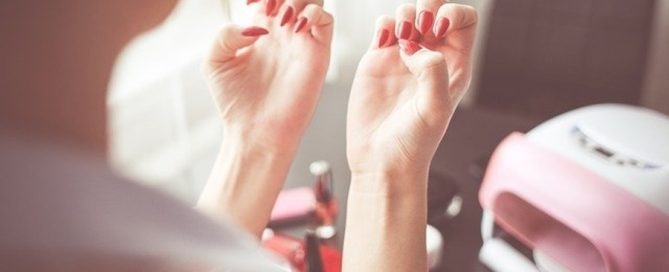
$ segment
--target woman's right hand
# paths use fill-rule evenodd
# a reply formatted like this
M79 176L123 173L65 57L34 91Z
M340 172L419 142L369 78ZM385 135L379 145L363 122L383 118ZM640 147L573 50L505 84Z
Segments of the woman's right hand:
M323 0L248 0L249 6L258 8L253 21L254 27L245 28L231 24L224 26L216 42L204 67L210 88L223 120L226 137L239 137L253 142L269 151L288 153L295 149L315 110L329 64L333 29L333 17L322 8Z
M259 237L268 222L272 208L284 183L301 137L314 113L324 82L329 62L333 27L333 17L322 9L322 0L251 0L249 4L259 8L254 17L252 29L230 24L223 28L205 64L204 68L215 101L223 120L224 135L221 149L212 172L198 203L198 208L218 218L226 216L251 233Z

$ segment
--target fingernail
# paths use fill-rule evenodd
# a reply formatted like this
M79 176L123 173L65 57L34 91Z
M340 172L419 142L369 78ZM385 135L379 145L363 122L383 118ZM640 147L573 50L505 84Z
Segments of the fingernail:
M266 15L271 15L274 10L276 6L276 0L268 0L266 7Z
M280 26L283 26L292 18L294 10L290 5L285 11L283 16L281 20Z
M404 40L404 39L399 41L400 48L408 55L411 56L421 49L420 45L417 45L419 44L415 42L410 40Z
M440 38L442 38L446 33L450 25L450 20L444 17L438 19L436 24L435 27L435 37Z
M303 29L306 25L307 21L307 18L305 17L300 17L297 22L295 29L295 33L297 33Z
M269 32L267 29L259 27L249 27L245 29L240 33L244 36L251 37L255 37L265 35L269 33Z
M434 15L431 11L423 10L419 15L418 26L419 24L419 30L421 34L425 34L431 29L434 22Z
M379 48L383 47L386 43L388 39L389 35L389 31L386 29L382 29L380 32L379 37L379 41L378 46Z
M399 29L399 33L398 38L401 39L409 39L411 35L413 26L412 23L411 23L407 21L403 21Z
M253 4L254 3L259 1L261 0L247 0L247 5Z

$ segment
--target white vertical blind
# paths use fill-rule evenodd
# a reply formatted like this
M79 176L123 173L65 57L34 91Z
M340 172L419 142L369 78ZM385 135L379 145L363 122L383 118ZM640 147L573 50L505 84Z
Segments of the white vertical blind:
M218 0L182 0L162 26L132 41L118 58L110 86L108 105L110 119L111 161L123 173L135 179L159 186L186 200L192 200L207 177L194 169L208 168L197 164L205 164L210 160L202 159L214 156L222 131L200 69L200 65L220 26L227 21L227 4Z

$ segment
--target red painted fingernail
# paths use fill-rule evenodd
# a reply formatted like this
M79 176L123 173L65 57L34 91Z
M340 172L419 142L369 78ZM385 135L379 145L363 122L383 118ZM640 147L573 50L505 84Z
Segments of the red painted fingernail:
M401 48L404 52L410 56L414 54L421 49L420 45L417 43L413 41L409 40L404 40L404 39L399 41L399 44Z
M407 21L403 21L399 29L399 33L398 38L401 39L409 39L411 36L413 27L412 23L411 23Z
M432 28L434 21L434 15L431 11L423 10L419 15L418 26L419 24L419 30L421 34L425 34Z
M435 32L435 37L440 38L441 38L444 36L448 29L450 25L450 20L442 17L438 19L436 25L435 23L435 27L434 34Z
M389 35L389 31L386 29L382 29L380 32L379 37L379 41L378 46L379 48L383 47L386 43L388 39Z
M295 33L297 33L303 29L306 26L307 22L307 18L305 17L300 17L297 22L295 29Z
M266 7L266 15L271 15L274 10L276 6L276 0L268 0Z
M267 29L259 27L249 27L245 29L240 33L244 36L251 37L255 37L265 35L269 33L269 32Z
M254 3L259 1L261 0L247 0L247 5L253 4Z
M281 20L280 26L284 26L292 17L294 12L294 10L290 5L285 11L283 16Z

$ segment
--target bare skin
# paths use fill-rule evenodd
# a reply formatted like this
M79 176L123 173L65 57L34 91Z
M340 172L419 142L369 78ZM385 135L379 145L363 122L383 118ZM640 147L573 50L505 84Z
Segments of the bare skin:
M253 25L263 29L259 35L244 36L245 27L230 24L223 28L204 66L204 70L223 121L225 136L213 171L198 204L198 208L217 217L226 216L248 231L259 237L268 222L271 210L282 187L300 140L316 108L329 63L333 26L333 17L323 10L321 1L291 0L270 5L267 0L251 4L258 9Z
M420 0L417 10L429 9L452 20L446 39L412 34L426 48L411 55L399 50L395 38L373 47L362 60L351 95L347 133L349 163L353 174L349 207L344 266L345 271L425 271L425 191L429 162L468 83L470 75L470 53L476 19L472 9L450 4L453 9L441 7L443 3L433 0ZM217 162L197 207L218 218L226 216L251 233L259 235L266 224L273 204L281 188L301 137L312 116L319 98L329 60L333 23L332 16L322 10L320 1L289 0L279 1L261 0L252 4L258 11L253 25L267 29L267 35L244 36L244 27L233 25L224 27L204 68L225 127L225 137ZM7 22L0 25L3 36L16 38L6 40L1 51L3 63L0 73L0 120L3 128L50 141L63 142L104 156L106 151L106 90L112 67L118 53L132 37L155 26L163 20L174 6L175 1L73 1L9 1L0 3L0 17ZM394 25L402 19L414 20L410 7L405 6L396 21L388 17L379 21L379 27L395 33ZM51 270L58 271L76 267L88 267L90 260L68 260L67 263L45 263ZM143 270L115 260L102 258L98 263L123 271ZM293 13L282 27L281 22L289 6L293 7ZM38 265L28 260L15 266ZM151 264L146 267L173 267L165 264ZM299 21L300 15L308 19L305 24Z
M471 76L471 55L477 19L477 13L469 6L446 3L440 0L418 0L417 6L410 4L400 6L395 17L382 17L377 22L375 38L370 49L361 60L353 85L350 97L347 124L347 154L352 174L349 196L344 254L344 271L427 271L425 242L427 178L430 162L445 133L454 111L467 89ZM426 10L434 14L433 23L423 27L419 14ZM411 22L412 29L406 40L398 40L403 34L401 28L402 22ZM442 17L450 21L447 30L443 31Z

